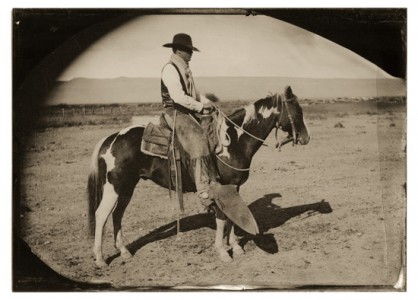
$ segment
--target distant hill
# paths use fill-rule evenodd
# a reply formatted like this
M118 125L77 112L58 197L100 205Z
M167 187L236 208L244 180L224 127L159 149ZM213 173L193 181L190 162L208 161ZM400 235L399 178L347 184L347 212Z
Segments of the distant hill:
M270 93L282 92L286 85L290 85L297 96L301 98L316 99L325 99L343 97L363 97L368 98L386 96L406 96L405 82L401 79L327 79L268 77L201 77L194 80L199 91L215 93L222 101L239 100L256 100L264 97ZM160 78L133 78L121 77L113 79L100 79L78 78L68 81L57 82L50 95L47 104L52 105L65 103L72 104L102 103L106 104L115 103L129 103L160 102Z

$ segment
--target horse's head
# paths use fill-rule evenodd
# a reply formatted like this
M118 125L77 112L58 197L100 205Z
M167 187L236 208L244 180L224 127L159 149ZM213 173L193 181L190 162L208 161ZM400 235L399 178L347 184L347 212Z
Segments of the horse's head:
M293 140L297 144L305 145L309 143L310 137L309 132L305 124L302 109L297 100L296 94L294 95L290 86L286 86L283 94L277 97L278 98L277 105L277 109L281 112L277 117L276 127L281 129L289 134L289 141Z
M223 114L227 120L226 125L231 127L229 134L233 134L235 128L237 140L242 136L243 141L249 139L252 141L264 142L271 131L276 127L276 135L278 128L288 133L288 137L281 142L277 143L276 147L280 147L288 142L292 141L296 144L307 145L310 139L309 133L304 121L302 109L297 100L297 98L293 93L291 87L287 86L282 94L271 95L234 112L231 116L227 117Z

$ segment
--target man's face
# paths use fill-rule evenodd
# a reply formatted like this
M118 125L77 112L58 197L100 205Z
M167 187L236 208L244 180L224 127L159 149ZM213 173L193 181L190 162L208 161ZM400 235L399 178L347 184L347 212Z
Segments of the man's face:
M184 61L189 62L191 59L193 52L192 50L177 50L177 55L179 55Z

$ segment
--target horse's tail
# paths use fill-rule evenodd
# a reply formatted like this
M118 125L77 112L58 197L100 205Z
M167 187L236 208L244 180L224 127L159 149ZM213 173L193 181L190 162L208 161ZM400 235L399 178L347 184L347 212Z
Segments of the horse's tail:
M105 182L102 181L106 180L100 175L99 164L99 153L102 146L106 138L104 138L99 142L97 143L93 152L91 160L90 171L88 179L88 232L90 237L94 236L95 226L95 213L101 201L103 194L103 186Z

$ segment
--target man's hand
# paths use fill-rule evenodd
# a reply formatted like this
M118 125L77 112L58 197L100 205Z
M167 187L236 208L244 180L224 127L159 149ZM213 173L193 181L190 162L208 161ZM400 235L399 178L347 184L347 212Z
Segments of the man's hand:
M214 104L210 101L205 101L204 103L203 101L203 105L202 114L204 115L208 115L214 111L215 109L215 108Z

